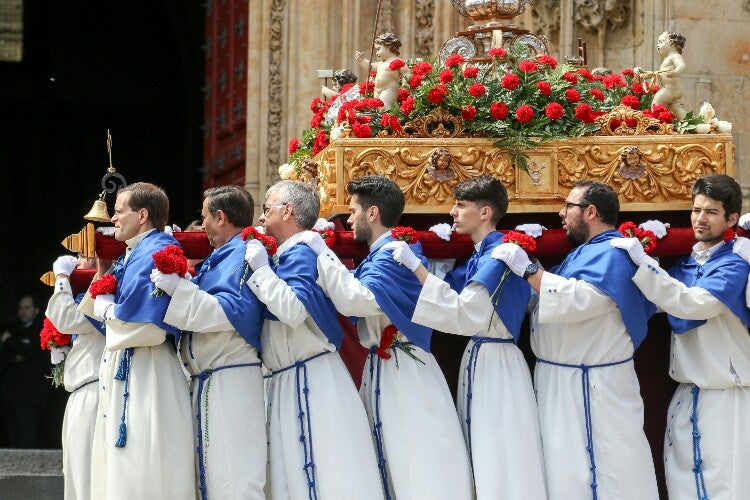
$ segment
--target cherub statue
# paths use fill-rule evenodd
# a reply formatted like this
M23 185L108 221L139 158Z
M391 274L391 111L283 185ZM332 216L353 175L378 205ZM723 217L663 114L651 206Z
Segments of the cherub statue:
M656 84L661 87L654 96L653 104L661 104L667 107L677 119L684 119L686 112L681 101L683 91L678 77L685 71L686 66L681 53L687 39L677 32L665 31L658 37L656 47L659 54L663 59L658 71L644 71L638 67L634 68L636 79L642 83L651 79L652 84Z
M642 160L642 154L637 146L628 146L622 150L620 167L618 172L619 176L625 179L635 180L642 176L646 172L647 166Z
M363 53L358 51L355 55L355 61L362 67L367 69L371 66L375 72L374 87L374 97L382 100L384 104L382 109L386 110L390 108L391 104L396 101L401 80L403 64L393 63L399 59L399 49L402 44L395 34L391 33L383 33L376 38L374 42L375 50L375 55L380 62L370 62L368 59L364 58ZM397 70L391 69L392 66L398 66Z
M333 73L334 87L333 89L323 85L321 90L326 99L330 99L345 90L349 90L344 88L347 84L353 84L357 82L357 76L351 71L347 69L340 69Z
M432 153L430 157L430 164L426 170L427 175L439 182L447 181L454 178L456 174L451 165L452 161L452 153L447 149L443 148L439 148Z

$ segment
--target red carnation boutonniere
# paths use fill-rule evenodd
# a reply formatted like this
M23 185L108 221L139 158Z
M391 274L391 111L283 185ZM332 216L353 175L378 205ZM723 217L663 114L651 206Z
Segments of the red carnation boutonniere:
M391 231L391 235L395 240L400 241L404 241L411 245L416 243L420 240L418 240L417 232L413 228L404 226L395 226Z
M151 256L157 269L164 274L177 274L182 278L187 272L187 260L183 253L182 248L176 245L168 245L163 249L156 252ZM150 295L156 297L160 297L165 292L156 286Z
M335 244L336 236L335 232L331 229L319 230L313 229L313 231L319 233L321 237L326 244L328 248L333 248L334 244Z
M275 255L277 251L277 241L271 236L264 234L254 227L252 226L247 226L242 230L241 235L242 240L245 241L256 239L262 243L270 258ZM245 262L243 269L243 274L240 283L240 291L250 272L250 266Z
M99 295L108 294L113 294L116 292L117 284L117 280L114 275L110 274L106 274L98 280L92 283L89 288L89 293L93 300Z
M736 232L730 227L728 227L723 236L723 241L728 243L736 238Z
M385 328L382 334L380 343L375 352L377 356L384 360L390 359L391 355L388 351L388 349L393 348L393 353L395 357L396 366L398 367L398 358L395 349L399 349L407 355L420 363L426 364L413 353L414 347L411 343L407 343L399 341L396 338L398 331L395 325L391 324Z
M44 318L43 327L40 333L40 345L42 350L50 350L53 348L59 348L70 345L71 339L71 335L64 334L59 331L48 318ZM65 357L58 363L53 364L52 372L50 376L54 387L58 387L64 384L63 378Z
M618 231L626 237L630 237L637 238L640 242L644 250L648 254L657 246L657 237L652 231L639 228L632 221L626 221L618 227Z

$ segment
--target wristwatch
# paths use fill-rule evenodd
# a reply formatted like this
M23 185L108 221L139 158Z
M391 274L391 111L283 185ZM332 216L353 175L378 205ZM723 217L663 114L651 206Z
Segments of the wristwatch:
M535 274L538 270L538 265L532 262L527 267L523 275L523 279L526 280L531 276Z

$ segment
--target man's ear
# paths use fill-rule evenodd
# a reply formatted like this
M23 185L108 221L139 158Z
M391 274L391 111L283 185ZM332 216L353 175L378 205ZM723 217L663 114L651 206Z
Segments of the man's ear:
M738 222L740 217L738 213L733 213L729 215L728 220L728 225L730 228L735 226Z
M380 211L378 206L376 205L372 205L368 210L368 221L370 222L374 222L380 219Z

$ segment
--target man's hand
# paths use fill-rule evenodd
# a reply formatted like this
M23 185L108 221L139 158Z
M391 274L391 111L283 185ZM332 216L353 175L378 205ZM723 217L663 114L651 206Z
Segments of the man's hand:
M502 243L493 249L491 256L493 258L505 262L506 264L513 273L519 276L523 276L527 268L531 262L525 251L519 246L513 243Z
M638 226L640 229L652 231L658 239L662 239L667 234L667 230L670 226L657 220L647 220Z
M54 261L53 266L53 273L57 276L59 275L70 276L76 267L78 262L77 258L71 255L65 255L59 257Z
M301 235L298 241L306 245L312 249L316 254L316 255L320 255L325 252L328 248L326 244L322 238L320 234L314 231L304 231Z
M163 273L157 269L153 269L150 275L150 279L158 288L162 290L171 297L174 293L181 277L177 273L167 274Z
M734 240L733 247L733 252L738 255L747 262L750 263L750 239L743 237L738 237Z
M516 226L515 230L522 232L531 236L534 238L537 238L541 236L543 231L547 228L541 225L533 223L523 224Z
M102 294L98 295L94 301L93 310L94 315L98 318L104 319L108 319L106 315L110 307L114 305L114 294Z
M247 241L245 259L253 272L257 271L260 268L269 265L268 260L268 254L263 244L258 239L252 239Z
M645 262L647 255L640 241L636 238L615 238L610 240L611 247L622 249L627 251L631 259L637 266L641 266Z
M418 268L421 263L421 261L417 255L412 251L407 242L403 241L396 241L387 243L383 246L383 250L392 249L393 253L393 259L400 264L403 265L413 272Z

